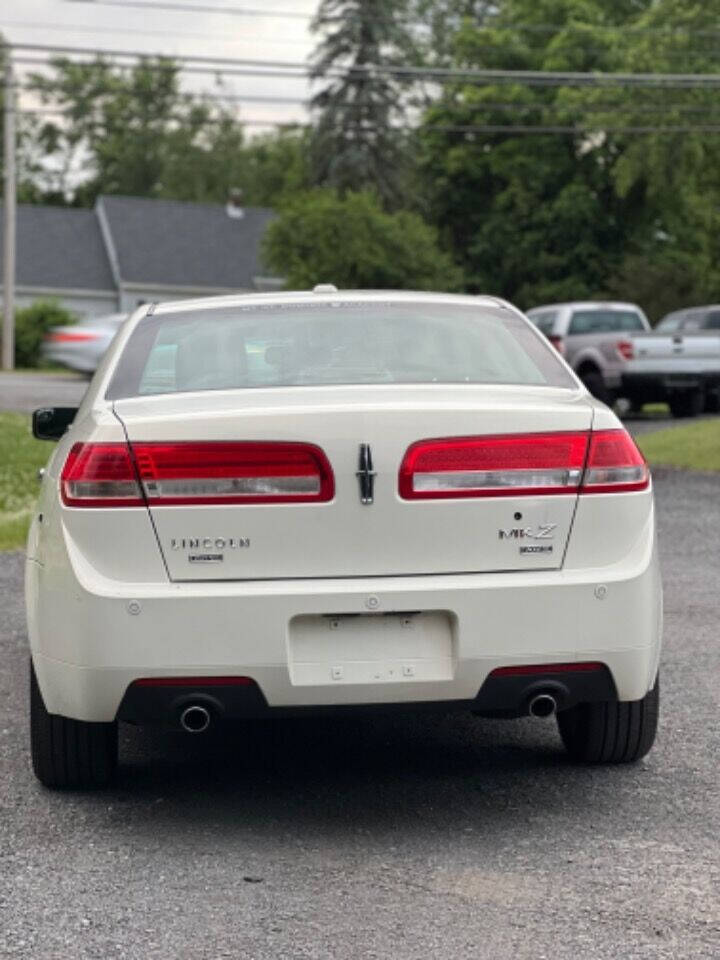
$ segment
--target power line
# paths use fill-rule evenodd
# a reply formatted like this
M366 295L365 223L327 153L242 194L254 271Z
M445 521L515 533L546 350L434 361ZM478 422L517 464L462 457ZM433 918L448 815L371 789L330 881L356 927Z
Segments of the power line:
M144 10L159 10L188 12L195 13L219 13L236 16L251 17L264 17L297 19L310 20L313 15L290 11L279 11L245 8L214 6L203 4L180 4L163 0L156 0L150 3L140 2L140 0L66 0L66 2L84 3L95 6L109 6L131 8L136 8Z
M497 69L424 67L409 65L364 65L330 69L321 77L365 77L369 83L387 76L409 79L426 79L432 82L520 83L531 86L568 86L573 87L614 86L700 88L720 87L720 73L691 74L673 73L645 73L513 70ZM204 65L205 72L230 73L233 65L262 69L267 76L310 76L314 73L306 64L299 62L239 58L183 55L172 57L166 55L70 46L31 44L13 44L14 49L58 54L87 55L98 57L117 57L139 59L153 58L177 65L184 70L189 69L183 64Z
M35 23L27 21L21 21L3 20L3 28L11 27L22 29L38 29L74 33L103 33L111 35L130 34L137 37L138 27L95 26L48 23ZM153 30L143 27L142 31L143 35L162 36L173 36L194 39L202 38L220 41L220 35L216 33L201 33L169 29ZM272 43L291 46L307 46L306 42L272 38ZM255 37L245 40L221 41L236 43L250 43L255 44L259 41ZM76 0L77 3L85 0Z

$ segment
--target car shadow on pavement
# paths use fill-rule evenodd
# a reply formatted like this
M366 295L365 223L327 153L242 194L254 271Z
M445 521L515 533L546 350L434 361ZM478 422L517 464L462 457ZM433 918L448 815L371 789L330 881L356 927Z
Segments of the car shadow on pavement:
M507 826L552 805L556 816L561 810L612 809L618 805L618 781L638 780L643 768L574 768L565 757L553 721L487 721L461 715L437 717L424 714L417 717L389 717L335 720L266 721L231 725L201 736L124 728L121 763L116 787L102 795L101 803L153 809L153 816L135 821L142 833L178 829L179 823L192 833L210 822L230 831L248 828L341 834L349 828L374 831L402 827L404 831L446 829L451 822L471 827L478 821L496 823L511 813Z

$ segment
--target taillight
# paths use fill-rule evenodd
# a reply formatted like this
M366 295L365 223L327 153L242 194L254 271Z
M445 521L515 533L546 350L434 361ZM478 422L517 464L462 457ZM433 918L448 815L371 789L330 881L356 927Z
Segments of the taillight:
M220 442L133 443L132 447L144 493L150 505L328 502L334 496L334 479L331 466L321 449L311 444L288 442Z
M82 342L92 341L98 339L101 334L90 332L74 331L58 331L56 332L51 332L44 338L48 342L59 343Z
M634 346L631 340L621 340L616 345L617 354L624 360L632 360L634 356Z
M649 471L642 455L627 432L619 429L594 432L528 434L430 440L414 443L405 454L399 473L399 492L402 499L410 500L592 493L625 492L645 489L649 484Z
M580 493L601 493L624 492L642 490L648 487L650 478L648 466L631 436L623 429L591 432L588 460Z
M548 339L552 346L557 350L560 355L564 356L566 351L564 339L560 335L548 334Z
M124 443L76 443L71 449L63 468L60 482L62 499L65 505L75 507L124 507L145 506L128 446Z
M530 494L564 494L578 492L588 447L588 433L577 433L555 433L478 437L421 441L408 449L400 469L399 482L400 496L407 500L468 497L520 496Z
M76 444L71 450L61 475L62 500L67 506L94 507L137 506L163 506L195 504L289 503L328 502L334 495L334 477L328 460L318 447L303 443L281 442L169 442L132 444L132 449L123 443Z

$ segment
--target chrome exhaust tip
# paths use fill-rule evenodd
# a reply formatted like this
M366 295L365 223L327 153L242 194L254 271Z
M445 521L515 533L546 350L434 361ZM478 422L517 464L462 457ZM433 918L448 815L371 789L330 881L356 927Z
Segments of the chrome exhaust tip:
M536 695L530 700L528 710L530 715L536 717L545 718L551 716L556 713L557 707L557 703L556 699L552 694L546 693L541 693Z
M209 728L211 721L211 715L206 707L196 704L192 704L183 709L180 715L180 724L183 730L189 733L203 733Z

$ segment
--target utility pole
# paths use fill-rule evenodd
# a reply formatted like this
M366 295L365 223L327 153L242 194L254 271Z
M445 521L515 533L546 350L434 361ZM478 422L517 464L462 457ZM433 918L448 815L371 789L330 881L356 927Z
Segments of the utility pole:
M16 245L16 108L12 64L10 49L6 48L4 95L4 193L3 216L4 225L3 248L3 315L2 338L2 369L11 371L14 367L14 325L15 275Z

